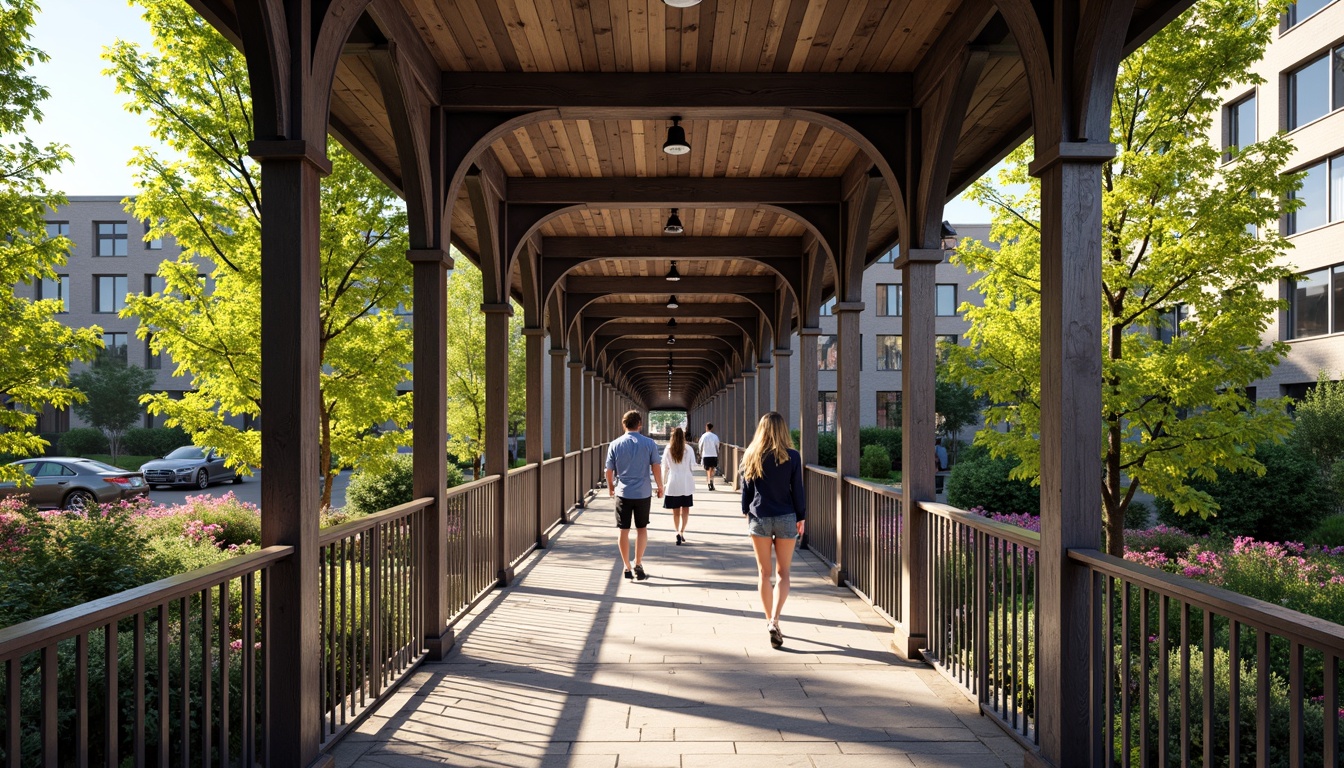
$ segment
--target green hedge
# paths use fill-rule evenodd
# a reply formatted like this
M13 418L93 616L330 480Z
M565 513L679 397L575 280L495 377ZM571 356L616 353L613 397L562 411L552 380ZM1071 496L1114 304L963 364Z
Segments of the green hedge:
M352 475L345 495L346 503L345 512L348 517L357 517L375 513L411 501L415 498L413 488L413 457L409 454L399 454L377 472L358 470ZM450 462L447 466L447 487L451 488L463 482L463 474L457 466Z
M122 451L128 454L162 457L176 448L192 444L191 440L184 431L176 427L161 427L157 428L136 428L128 430L122 439Z
M97 454L108 453L110 449L109 440L103 432L94 428L77 428L68 431L62 435L59 441L59 450L61 455L68 456L78 456L86 454Z
M1009 479L1009 474L1019 463L1014 459L994 459L985 449L973 446L964 451L946 481L947 503L966 510L979 507L998 514L1040 514L1039 489L1026 481Z
M863 447L860 462L860 473L862 477L883 478L888 477L891 470L891 459L887 449L880 445L868 445Z
M900 429L892 428L868 427L860 429L860 451L870 446L881 446L889 456L888 472L894 469L902 454L902 434ZM837 467L837 441L835 433L821 432L817 434L817 444L815 452L804 450L807 462L830 468ZM791 436L795 446L800 446L800 433L796 429L791 431Z

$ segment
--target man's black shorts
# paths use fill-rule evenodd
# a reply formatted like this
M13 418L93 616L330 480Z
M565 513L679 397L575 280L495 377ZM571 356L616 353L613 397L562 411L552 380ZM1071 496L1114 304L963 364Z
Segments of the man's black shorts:
M617 496L616 501L616 522L619 529L629 529L633 519L634 527L642 530L648 526L650 519L651 499L647 497L640 499L632 499Z
M705 469L713 469L718 467L718 459L716 455L712 457L702 457L702 467Z

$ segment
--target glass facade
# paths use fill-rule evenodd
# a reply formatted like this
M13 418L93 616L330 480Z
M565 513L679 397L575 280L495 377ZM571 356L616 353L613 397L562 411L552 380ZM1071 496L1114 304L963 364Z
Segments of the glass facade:
M1233 153L1257 142L1257 133L1256 110L1257 101L1255 95L1252 95L1226 107L1225 122L1227 133L1225 144L1226 157L1230 157Z
M127 346L128 334L124 332L105 332L103 335L103 342L105 348L109 354L118 358L123 362L127 362Z
M128 231L126 222L95 222L96 238L97 245L95 255L101 257L123 257L128 255Z
M902 353L901 336L897 335L877 335L877 371L899 371L901 367L901 357Z
M1290 194L1290 199L1301 201L1301 205L1287 216L1286 234L1290 235L1309 230L1330 223L1344 220L1344 153L1299 169L1303 175L1299 188Z
M95 313L117 313L126 307L126 295L128 291L127 275L100 275L95 277Z
M819 432L832 433L836 431L837 405L837 393L833 391L822 391L818 392L817 426Z
M1294 339L1335 333L1344 332L1344 265L1336 265L1301 274L1290 283L1290 338Z
M56 278L42 278L38 284L38 290L36 298L40 300L58 300L64 303L61 312L70 312L70 277L66 275L57 275Z
M877 289L877 315L885 317L892 316L900 316L902 312L903 293L901 284L878 284Z
M940 317L957 315L957 286L953 284L937 284L936 288L935 303L935 315Z
M876 392L877 418L877 426L887 428L899 428L901 424L901 415L902 393L898 391Z
M832 371L837 369L838 361L838 336L833 334L818 335L818 370L825 371Z
M1330 69L1328 56L1322 56L1291 72L1287 77L1288 95L1288 110L1287 129L1292 130L1322 117L1330 111Z

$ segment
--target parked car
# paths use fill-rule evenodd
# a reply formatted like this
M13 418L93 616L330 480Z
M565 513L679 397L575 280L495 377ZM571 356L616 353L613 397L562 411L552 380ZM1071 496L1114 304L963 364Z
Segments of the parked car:
M225 457L213 449L190 446L184 446L176 449L161 458L147 462L140 467L145 480L151 487L166 486L192 486L204 490L212 483L231 481L236 484L243 483L243 478L235 470L225 466Z
M41 509L78 509L93 504L110 503L148 495L149 487L140 472L125 470L92 459L55 457L15 461L11 466L22 466L33 482L21 487L12 482L0 482L0 497L26 495L30 504Z

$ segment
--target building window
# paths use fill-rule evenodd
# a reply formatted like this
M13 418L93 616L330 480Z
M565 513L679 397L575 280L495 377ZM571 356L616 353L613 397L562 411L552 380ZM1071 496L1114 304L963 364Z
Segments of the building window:
M940 334L935 337L936 344L940 346L945 345L957 346L959 343L959 335L955 334Z
M112 314L119 313L126 305L126 297L128 290L128 280L126 275L97 275L95 279L95 295L94 304L96 313Z
M126 222L95 222L96 240L96 248L95 255L101 257L123 257L128 255L128 244L127 240L128 232Z
M819 313L822 316L830 316L834 314L834 308L837 302L837 298L832 298L822 304Z
M70 312L70 277L66 275L57 275L56 278L42 278L37 284L37 300L58 300L62 302L61 313Z
M957 286L954 284L936 284L935 309L935 315L940 317L945 316L956 316L957 312Z
M1333 1L1331 0L1299 0L1287 9L1284 29L1292 28L1313 15Z
M144 291L145 295L160 294L166 292L166 279L155 274L145 274L145 286Z
M892 248L881 256L877 261L879 263L894 263L898 255L899 248Z
M147 250L162 250L163 246L163 242L161 237L155 238L150 238L148 237L151 226L148 222L145 223L146 239L145 241Z
M69 222L61 221L54 221L52 222L46 222L45 226L47 239L59 237L68 237L70 232L70 227Z
M109 355L118 358L123 363L127 362L127 346L128 334L124 332L105 332L103 335L103 341L105 349Z
M1286 128L1293 130L1320 118L1334 110L1344 107L1344 46L1329 52L1287 74L1288 111Z
M1295 339L1340 332L1344 332L1344 265L1337 265L1298 275L1289 285L1290 310L1289 314L1290 338Z
M1224 122L1225 128L1224 159L1229 159L1234 155L1257 141L1256 98L1254 94L1224 108Z
M901 415L902 393L898 391L879 392L876 393L877 415L877 426L885 428L901 428Z
M1182 303L1160 313L1157 331L1157 338L1164 343L1170 343L1174 340L1184 335L1183 326L1189 316L1189 306Z
M838 336L832 334L818 335L818 358L817 363L819 371L833 371L837 369L838 361Z
M878 284L877 289L877 316L900 316L902 312L903 293L901 284Z
M1306 231L1333 222L1344 220L1344 153L1299 170L1304 175L1299 188L1290 193L1290 199L1303 201L1301 205L1287 216L1286 234L1291 235Z
M152 350L153 334L151 333L146 336L145 342L146 368L152 370L161 370L163 366L162 363L163 355L156 353Z
M877 371L901 371L901 335L877 335Z
M833 391L819 391L818 396L817 427L819 432L826 433L832 433L836 431L837 417L837 393Z

